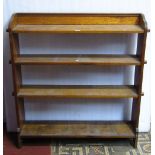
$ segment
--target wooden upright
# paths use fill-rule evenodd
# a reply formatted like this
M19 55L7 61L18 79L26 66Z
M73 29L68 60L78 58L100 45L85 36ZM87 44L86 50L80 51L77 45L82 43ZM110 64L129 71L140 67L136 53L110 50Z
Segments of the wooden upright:
M148 30L144 16L141 14L61 14L27 13L17 13L12 16L8 29L10 41L11 55L11 61L13 74L14 92L16 107L18 127L18 146L22 146L21 140L28 137L37 137L68 138L128 138L132 140L136 148L137 144L138 127L142 90L142 84L145 53L146 39ZM138 34L137 43L137 50L135 55L99 55L95 54L91 55L86 54L80 55L62 55L58 54L52 55L24 55L20 54L19 39L19 33L37 33L74 34L80 34L78 33L87 34L132 34L134 33ZM132 111L132 117L130 121L121 120L123 121L80 121L25 121L24 98L39 98L71 98L75 99L80 98L133 98ZM115 66L127 66L131 65L135 66L135 79L133 85L124 85L120 86L116 85L87 86L87 85L82 86L78 85L66 86L51 86L29 85L23 85L22 82L21 65L54 65L56 64L71 65L80 65L85 64L90 65Z

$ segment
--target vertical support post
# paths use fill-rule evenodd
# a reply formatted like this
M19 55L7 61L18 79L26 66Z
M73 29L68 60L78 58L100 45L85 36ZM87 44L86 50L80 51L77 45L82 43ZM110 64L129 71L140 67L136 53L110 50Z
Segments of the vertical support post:
M18 142L18 146L21 147L22 143L21 145L20 132L23 125L23 121L25 120L24 107L24 99L19 99L17 96L18 91L22 83L22 77L21 70L21 66L19 66L15 64L15 60L19 53L19 38L18 34L10 32L9 33L10 45L11 57L12 67L13 81L14 91L15 101L16 109L17 125L17 130L18 138L17 136Z
M141 100L142 88L143 76L144 62L145 52L146 42L147 32L145 29L144 33L140 34L138 34L137 51L136 55L137 54L140 60L141 64L140 66L136 66L135 69L134 86L135 84L138 93L138 97L137 99L133 99L132 110L132 119L131 117L133 124L133 128L136 135L136 136L133 141L134 142L134 146L135 148L137 147L138 137L138 128L139 122L140 108Z

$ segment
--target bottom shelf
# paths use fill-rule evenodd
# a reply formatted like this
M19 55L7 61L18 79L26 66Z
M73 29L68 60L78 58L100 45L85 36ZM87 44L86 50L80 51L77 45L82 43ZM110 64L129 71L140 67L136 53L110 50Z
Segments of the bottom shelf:
M74 121L74 122L69 121L45 122L36 122L38 121L32 122L33 121L29 122L25 122L22 129L21 130L20 136L23 137L44 137L63 138L135 138L135 134L131 126L131 122L120 122L115 121L97 122L84 122L82 121L78 122Z

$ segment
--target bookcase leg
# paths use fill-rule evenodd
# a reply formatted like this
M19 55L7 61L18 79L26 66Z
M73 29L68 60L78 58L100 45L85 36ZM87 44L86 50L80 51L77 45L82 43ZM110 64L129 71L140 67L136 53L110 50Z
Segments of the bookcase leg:
M132 140L130 141L132 146L136 149L137 147L138 142L138 138L132 138L134 139L130 139Z
M22 147L22 140L19 134L17 136L17 147L20 148Z
M134 138L136 139L133 139L133 145L135 149L137 148L138 140L138 138Z

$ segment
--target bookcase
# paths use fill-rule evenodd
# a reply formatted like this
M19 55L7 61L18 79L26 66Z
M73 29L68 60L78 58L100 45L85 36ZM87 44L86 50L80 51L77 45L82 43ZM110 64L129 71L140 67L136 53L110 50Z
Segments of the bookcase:
M128 139L132 141L135 148L137 145L138 131L141 97L143 95L142 91L143 69L146 62L144 59L145 55L145 51L147 32L149 32L144 16L141 14L63 14L41 13L17 13L12 16L7 30L9 33L11 56L10 63L12 66L14 90L13 94L15 98L16 110L18 126L17 130L18 134L18 146L21 147L23 138L47 137L56 138L95 138L112 139L117 138ZM96 99L118 99L133 98L131 120L129 121L124 120L120 121L45 121L27 121L25 118L24 99L26 98L48 98L52 99L59 98L71 98L75 100L79 98ZM19 37L20 33L24 34L29 33L68 34L137 34L137 47L136 54L132 55L126 54L74 54L55 54L49 55L43 54L39 55L27 54L20 54ZM135 66L134 81L133 85L72 85L22 85L22 78L21 65L45 65L43 66L50 65L53 67L58 64L65 65L88 65L91 67L92 65L111 66Z

